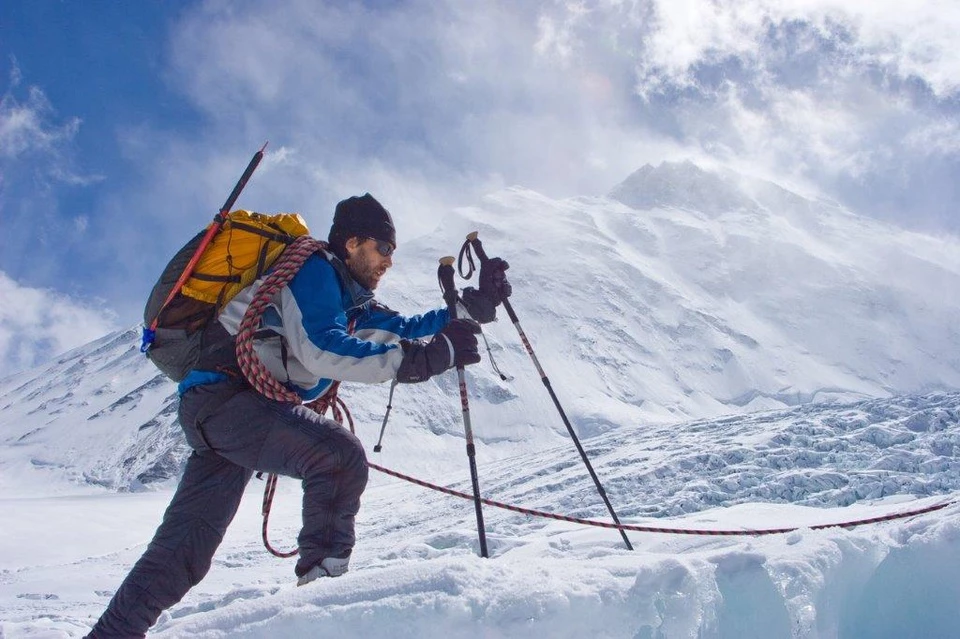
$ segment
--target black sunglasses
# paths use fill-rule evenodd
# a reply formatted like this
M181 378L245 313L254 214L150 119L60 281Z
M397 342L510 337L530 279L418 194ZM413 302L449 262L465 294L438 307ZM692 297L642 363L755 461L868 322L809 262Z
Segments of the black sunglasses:
M388 257L392 255L395 249L390 243L374 238L365 238L371 240L375 242L377 251L380 255L384 257Z

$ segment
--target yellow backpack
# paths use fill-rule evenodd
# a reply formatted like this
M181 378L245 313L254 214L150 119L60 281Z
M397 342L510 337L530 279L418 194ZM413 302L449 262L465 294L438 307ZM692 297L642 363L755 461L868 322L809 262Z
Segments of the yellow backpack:
M230 213L223 227L203 253L191 277L187 280L182 289L183 295L222 307L240 291L255 281L274 262L293 239L310 233L301 215L288 213L272 215L265 215L244 210L238 210Z
M197 250L207 230L202 230L173 257L154 286L144 311L145 327L158 320L152 342L145 350L148 357L171 379L178 382L192 369L199 357L203 330L232 298L263 275L289 244L298 237L309 234L309 229L299 214L266 215L237 209L228 215L220 230L203 252L191 275L169 303L164 303L186 266Z

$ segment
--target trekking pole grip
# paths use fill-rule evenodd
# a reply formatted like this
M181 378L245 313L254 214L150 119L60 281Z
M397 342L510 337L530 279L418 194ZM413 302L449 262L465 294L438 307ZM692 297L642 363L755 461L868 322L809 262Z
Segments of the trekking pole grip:
M482 244L478 237L479 233L478 231L473 231L466 236L467 241L470 243L481 263L481 265L489 259L483 248Z

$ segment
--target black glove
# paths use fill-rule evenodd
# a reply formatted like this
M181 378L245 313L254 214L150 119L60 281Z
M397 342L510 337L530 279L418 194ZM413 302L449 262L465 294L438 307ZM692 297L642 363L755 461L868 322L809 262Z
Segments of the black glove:
M463 288L461 299L462 304L471 317L482 324L496 320L496 307L512 294L512 288L504 273L509 267L508 263L500 258L492 258L484 261L481 267L479 278L479 290L472 287Z
M488 259L482 263L479 275L479 292L486 297L497 307L512 294L512 288L504 272L510 267L506 261L498 257Z
M462 290L460 300L462 305L469 314L471 318L482 324L488 323L496 319L496 308L497 304L489 297L473 287L467 287Z
M401 340L401 346L405 353L396 377L398 383L415 383L424 381L455 366L465 366L479 362L481 358L478 349L477 335L481 331L478 323L468 319L453 319L427 343L421 340Z

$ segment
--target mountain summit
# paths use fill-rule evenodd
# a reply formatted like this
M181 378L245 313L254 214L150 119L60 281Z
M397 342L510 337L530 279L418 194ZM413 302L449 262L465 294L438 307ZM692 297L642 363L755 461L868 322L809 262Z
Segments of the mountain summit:
M664 162L656 167L649 164L643 166L610 191L608 197L639 210L659 208L675 208L697 211L711 216L734 211L754 211L760 206L736 186L719 174L705 170L688 160L681 162Z

